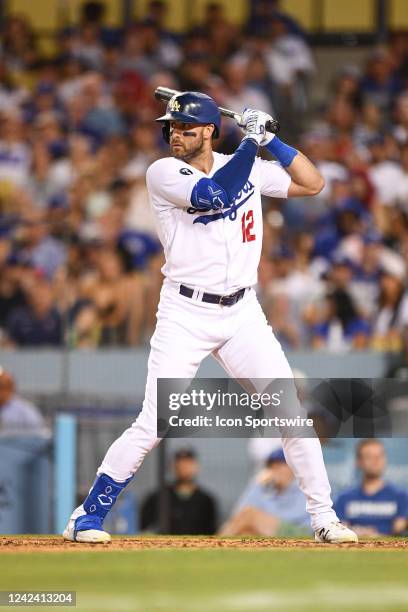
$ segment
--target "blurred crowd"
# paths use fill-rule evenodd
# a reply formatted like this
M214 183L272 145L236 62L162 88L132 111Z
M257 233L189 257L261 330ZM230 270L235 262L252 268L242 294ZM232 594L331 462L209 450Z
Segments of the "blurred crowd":
M207 92L221 105L241 111L244 106L259 108L280 118L283 138L306 153L318 166L326 181L325 189L315 198L281 201L265 198L264 244L257 291L267 317L285 348L313 347L337 351L368 348L399 352L403 328L408 324L408 298L405 292L408 260L408 33L394 32L386 45L368 50L365 66L339 65L322 103L311 101L310 92L319 76L306 32L272 0L253 0L248 22L242 29L229 21L220 4L208 3L203 23L182 35L166 30L166 2L153 0L144 18L122 30L105 27L103 3L85 2L79 24L59 31L54 57L42 56L35 32L24 17L10 14L5 21L0 54L0 341L3 347L67 345L74 348L109 346L137 346L150 340L161 283L162 252L151 215L144 178L149 163L168 153L155 118L163 113L163 104L152 95L157 85ZM240 141L240 133L232 121L224 120L220 139L214 142L216 150L230 154Z

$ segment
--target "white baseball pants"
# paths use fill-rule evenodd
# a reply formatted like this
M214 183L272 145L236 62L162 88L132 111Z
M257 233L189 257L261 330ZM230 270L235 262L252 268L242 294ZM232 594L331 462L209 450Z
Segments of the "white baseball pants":
M118 482L123 482L137 471L147 453L161 440L157 438L156 383L158 378L194 378L201 361L210 353L221 363L228 374L235 379L259 379L292 378L293 374L282 349L266 319L253 290L249 290L239 302L231 307L207 304L193 298L184 297L178 293L178 287L166 280L162 288L157 317L157 326L152 337L145 394L142 411L134 422L111 446L98 470L98 474L105 473ZM318 530L337 518L332 506L330 487L319 440L315 438L298 438L282 438L285 458L306 498L306 509L310 513L312 529Z

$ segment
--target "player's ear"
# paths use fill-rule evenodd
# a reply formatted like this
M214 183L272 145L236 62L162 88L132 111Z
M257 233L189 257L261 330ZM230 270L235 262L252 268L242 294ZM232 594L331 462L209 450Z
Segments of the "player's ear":
M212 124L208 124L204 126L204 138L207 140L212 138L213 133L215 129L215 126Z

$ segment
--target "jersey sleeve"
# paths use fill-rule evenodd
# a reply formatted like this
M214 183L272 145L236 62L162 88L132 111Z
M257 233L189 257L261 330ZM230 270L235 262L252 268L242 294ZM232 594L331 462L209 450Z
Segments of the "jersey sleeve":
M288 191L291 181L291 177L278 162L264 160L257 157L255 162L258 170L261 194L266 196L280 198L287 198Z
M191 194L194 186L204 175L193 168L189 167L185 167L176 160L172 158L165 158L156 161L149 167L146 173L146 182L148 191L153 203L159 206L189 207L190 203Z

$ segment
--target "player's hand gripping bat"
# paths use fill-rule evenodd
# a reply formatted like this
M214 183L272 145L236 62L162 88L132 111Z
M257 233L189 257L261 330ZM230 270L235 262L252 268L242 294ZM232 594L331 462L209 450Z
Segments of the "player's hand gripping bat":
M175 95L176 95L182 92L164 87L157 87L155 90L155 98L161 100L169 100ZM220 113L224 116L234 119L238 125L238 126L242 126L241 114L231 110L219 106ZM267 131L275 134L279 132L280 127L279 123L276 119L272 119L267 122L265 126Z

